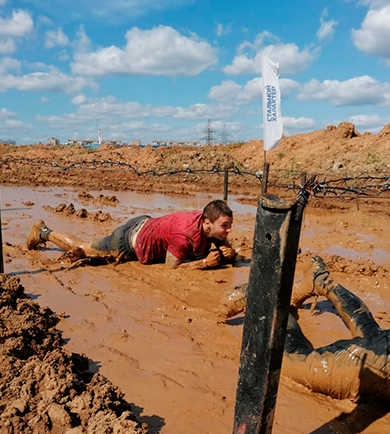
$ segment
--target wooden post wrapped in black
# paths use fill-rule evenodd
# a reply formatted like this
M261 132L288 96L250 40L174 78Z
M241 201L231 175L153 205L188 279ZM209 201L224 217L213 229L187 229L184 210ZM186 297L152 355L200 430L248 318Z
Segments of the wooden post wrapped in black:
M227 201L228 197L228 177L229 175L228 170L229 169L225 168L224 173L224 193L223 200L226 201Z
M247 304L243 334L233 430L233 434L271 434L276 402L290 301L300 234L303 210L307 202L308 193L303 189L296 202L288 202L270 195L260 197L257 211L252 258L248 288Z

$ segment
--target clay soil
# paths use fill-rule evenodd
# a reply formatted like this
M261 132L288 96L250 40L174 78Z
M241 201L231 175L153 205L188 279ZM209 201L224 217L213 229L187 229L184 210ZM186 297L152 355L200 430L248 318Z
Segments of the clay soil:
M179 178L139 177L108 169L62 171L55 167L22 161L21 157L46 161L121 160L138 167L233 167L238 164L253 171L262 166L261 143L252 142L215 148L158 150L150 148L112 148L104 145L95 151L75 147L65 148L42 145L15 147L2 145L2 235L6 276L1 279L1 302L0 433L50 432L76 434L84 432L146 432L168 434L220 434L232 431L236 387L244 316L240 315L221 323L218 316L218 304L225 291L248 280L257 198L260 186L237 176L230 186L228 201L234 212L234 226L230 241L239 252L237 265L215 270L168 270L161 264L144 266L136 262L121 263L112 258L105 261L82 259L66 254L52 244L36 252L26 250L25 241L33 222L41 218L52 228L88 239L106 234L133 215L145 213L156 216L181 210L201 209L210 199L221 198L222 184L219 176ZM387 200L378 200L350 201L312 199L305 211L295 280L300 281L305 261L313 254L321 254L337 280L364 299L382 328L390 328L390 297L389 290L390 248ZM292 382L282 371L273 432L277 434L382 433L390 431L390 415L383 403L358 403L336 400L310 391ZM336 162L342 162L345 170L388 172L389 152L389 129L385 127L381 134L360 136L349 123L336 128L283 139L281 145L269 154L274 173L299 162L302 170L332 169ZM338 339L348 339L350 334L332 307L321 299L312 313L310 299L301 311L300 322L304 332L315 346L326 345Z

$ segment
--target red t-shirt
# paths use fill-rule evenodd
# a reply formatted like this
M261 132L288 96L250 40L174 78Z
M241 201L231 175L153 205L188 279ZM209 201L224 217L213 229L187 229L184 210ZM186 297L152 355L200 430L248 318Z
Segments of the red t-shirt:
M135 251L139 262L144 264L156 262L165 262L166 255L167 251L183 262L187 259L194 259L199 256L203 256L207 254L210 248L211 244L204 236L202 230L203 222L201 218L202 214L201 210L191 212L181 212L167 215L157 218L149 218L145 223L138 234L135 247Z

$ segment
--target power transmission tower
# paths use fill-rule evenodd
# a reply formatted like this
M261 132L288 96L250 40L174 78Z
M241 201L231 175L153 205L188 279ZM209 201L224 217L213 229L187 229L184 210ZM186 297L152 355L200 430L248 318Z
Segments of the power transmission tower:
M223 124L223 128L221 133L220 134L221 140L223 145L226 145L227 143L227 139L229 135L229 134L226 129L226 124Z
M205 140L208 146L212 146L210 145L215 142L215 138L213 137L213 133L216 131L211 128L211 124L210 119L208 119L208 123L206 129L204 130L205 134L205 137L202 138L202 140Z

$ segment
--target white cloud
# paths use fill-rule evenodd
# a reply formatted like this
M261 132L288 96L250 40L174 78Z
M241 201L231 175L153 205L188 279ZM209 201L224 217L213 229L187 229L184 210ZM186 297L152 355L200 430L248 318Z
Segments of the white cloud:
M42 103L46 103L50 102L49 98L45 97L42 96L40 99L40 100Z
M5 108L1 108L3 109L0 109L0 118L8 118L17 116L17 113L13 112L10 111Z
M119 102L114 99L102 99L95 102L88 102L80 105L77 111L77 116L85 120L90 120L99 119L103 120L109 117L116 120L119 118L128 119L136 119L149 117L151 113L151 105L143 106L136 102L131 102L123 103Z
M322 13L322 17L321 15L320 20L321 25L319 29L316 34L317 38L321 41L332 38L334 34L335 29L334 28L338 25L338 21L332 20L326 21L324 18L328 16L328 12L326 8L325 8Z
M210 123L211 127L211 128L215 130L217 134L222 132L225 127L227 133L240 131L241 127L241 123L239 122L228 122L218 121L214 121ZM202 129L203 130L209 125L205 123L198 124Z
M82 54L80 53L85 53L91 50L91 42L87 35L86 36L85 30L83 25L80 25L76 33L76 40L74 44L75 49L77 53Z
M191 120L212 118L217 119L229 117L233 116L238 113L238 108L233 106L220 104L218 105L211 105L203 104L197 103L199 104L194 104L186 108L178 107L176 112L173 117L179 119L187 119Z
M68 18L72 21L76 19L90 22L94 21L115 22L128 22L146 14L152 11L159 11L177 9L195 3L195 0L109 0L67 0L65 3L64 0L50 0L50 15L55 21L62 18L65 10ZM35 8L43 12L47 11L47 0L34 0L34 4Z
M234 103L239 97L242 92L242 86L232 80L225 80L219 85L213 86L210 90L208 96L210 98L222 102L231 101Z
M208 97L221 102L228 102L231 104L245 104L254 101L258 101L262 100L262 78L257 77L249 81L244 85L240 85L232 80L223 81L220 85L213 86L210 90ZM290 79L280 79L279 81L282 98L286 96L291 91L298 88L299 84L295 81Z
M38 71L39 72L46 71L50 71L51 67L50 65L46 65L45 63L41 62L35 62L31 63L23 62L23 65L32 70Z
M369 76L360 76L345 81L331 80L326 80L321 83L314 79L302 86L299 90L297 100L320 100L327 101L336 106L357 105L361 105L390 106L390 84L387 82L382 83Z
M68 61L70 57L68 53L64 50L63 50L59 53L58 58L59 60L63 62Z
M143 121L133 121L129 122L125 122L120 124L116 124L110 125L110 129L111 133L116 137L124 137L124 133L128 132L151 133L159 134L171 131L172 127L168 125L161 124L155 123L147 123Z
M79 105L86 103L87 99L85 95L76 95L71 101L72 104Z
M4 18L0 17L0 35L4 35L14 37L21 37L26 36L33 31L33 21L28 11L17 10L12 12L11 18Z
M152 11L160 11L178 9L185 6L194 4L196 0L109 0L67 0L65 3L64 0L50 0L50 15L54 21L58 21L59 19L63 19L63 14L66 13L69 20L72 21L78 20L91 22L95 21L115 23L128 23ZM44 13L47 11L48 0L34 0L34 8Z
M23 91L59 91L67 93L79 92L83 87L94 87L95 83L89 79L67 75L52 67L49 72L36 72L19 76L15 76L10 74L5 74L0 77L0 92L3 92L9 89L15 89ZM0 74L1 72L1 63L0 65Z
M216 33L217 37L221 37L221 36L230 34L232 31L232 29L231 24L225 25L221 23L217 23L216 28Z
M166 117L174 117L172 116L176 113L177 109L176 107L168 106L161 106L159 107L154 107L153 110L153 114L154 116L163 118Z
M25 131L31 128L30 124L25 124L23 121L11 119L4 119L6 120L2 121L1 128L2 130L9 131L17 130L18 132L23 131Z
M369 55L373 55L380 56L385 62L387 66L390 66L390 46L389 42L390 38L390 5L388 4L382 7L369 10L361 25L361 28L357 30L353 29L351 33L352 39L356 48Z
M9 37L4 37L6 38L0 38L0 54L6 55L9 54L13 54L16 50L16 45L13 39Z
M283 127L286 128L305 130L306 129L310 129L316 126L316 122L314 119L310 118L302 117L298 118L290 117L282 117Z
M363 5L367 5L373 8L379 8L383 6L388 4L388 0L358 0L358 3Z
M48 17L44 15L41 15L37 17L38 24L43 24L45 26L53 26L54 24L52 20Z
M320 54L320 48L313 48L307 47L300 51L299 47L293 43L285 44L281 43L277 37L269 32L264 31L257 36L253 44L246 41L237 48L237 53L233 60L232 64L221 68L227 75L254 74L261 74L261 57L265 56L280 64L280 74L295 74L306 70L310 65ZM271 44L267 45L264 43L269 40Z
M19 60L12 58L8 57L4 57L0 59L0 75L6 74L10 71L15 71L19 72L21 67L21 63Z
M217 62L215 50L209 43L200 40L193 35L189 37L184 36L171 27L165 26L160 26L147 30L133 28L126 33L126 46L122 49L115 46L106 47L94 52L76 53L72 67L73 72L81 75L94 76L121 75L131 75L135 74L176 76L180 75L195 76Z
M45 47L50 48L52 48L58 46L64 46L69 45L69 40L67 36L62 30L61 28L60 28L55 31L54 30L48 31L46 32L45 37Z
M382 117L378 115L355 115L350 117L350 122L354 124L356 127L369 128L383 127L386 124L390 122L390 118L388 117Z
M47 129L60 130L69 136L80 135L85 137L89 134L95 136L94 132L98 126L102 129L104 138L112 134L123 140L130 140L126 133L130 131L152 139L161 132L172 131L172 126L149 121L154 116L162 118L189 120L205 120L211 117L216 119L235 115L237 110L229 106L215 105L195 104L186 108L182 107L142 105L136 102L122 102L113 97L109 97L96 99L86 98L85 103L81 103L75 112L66 114L62 116L36 116L37 122L44 124ZM198 139L205 134L196 134L196 126L195 129L174 129L177 139L191 138ZM226 122L226 130L233 132L240 128L240 124L236 122ZM221 128L223 123L217 120L212 124ZM84 95L78 95L80 103Z

